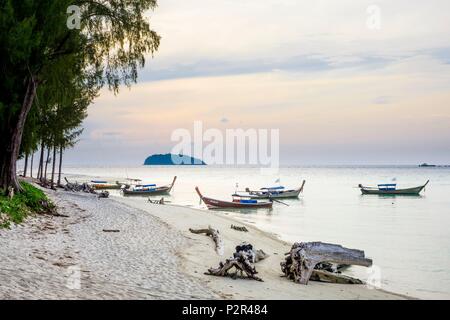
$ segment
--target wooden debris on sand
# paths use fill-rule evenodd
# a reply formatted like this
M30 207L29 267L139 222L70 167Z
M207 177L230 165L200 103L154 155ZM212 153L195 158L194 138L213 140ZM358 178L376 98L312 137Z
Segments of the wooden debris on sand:
M121 231L117 229L104 229L101 231L106 232L116 233Z
M231 229L238 230L236 231L248 232L248 229L244 226L236 226L232 224L231 227Z
M244 272L247 278L259 281L264 281L257 276L256 277L257 272L255 267L251 264L257 262L267 257L267 255L261 250L254 250L252 245L247 243L243 243L235 247L237 248L234 254L233 252L233 257L228 259L224 262L220 262L218 268L212 268L208 269L207 275L221 276L225 277L230 276L234 279L236 279L239 272L241 277L243 277ZM235 272L231 274L229 272L234 266Z
M65 191L78 192L83 192L87 193L96 194L98 195L99 193L87 183L85 183L79 184L78 182L72 183L68 181L67 177L65 177L66 185L64 185L64 189ZM109 192L108 195L109 197Z
M153 204L157 204L164 205L165 203L164 197L163 197L159 200L151 200L151 198L148 198L148 202L152 203Z
M252 245L246 242L242 242L240 245L236 246L236 252L246 252L246 253L249 257L249 258L252 263L256 263L268 257L268 253L267 255L262 249L254 249Z
M201 234L203 233L208 236L212 237L213 240L215 244L215 248L216 252L220 255L223 255L224 247L222 239L220 236L219 230L213 229L209 225L207 229L193 229L191 228L188 230L192 233L197 234Z
M53 183L49 180L45 178L43 178L38 181L37 184L44 188L49 189L56 190L57 185L55 183L51 184Z
M98 194L98 198L108 198L109 196L109 192L107 191L103 191L99 193Z
M342 265L358 265L368 267L372 265L372 260L365 258L364 251L355 249L349 249L340 245L318 242L295 243L292 247L290 252L286 254L285 261L281 262L281 270L287 278L299 283L306 285L310 279L314 280L339 283L363 283L360 280L342 275L329 269L326 263L336 263Z

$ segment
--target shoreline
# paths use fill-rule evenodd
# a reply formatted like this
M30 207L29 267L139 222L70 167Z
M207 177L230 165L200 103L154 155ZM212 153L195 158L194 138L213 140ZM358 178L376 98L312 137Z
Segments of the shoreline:
M224 214L175 205L157 205L126 198L112 197L108 199L101 199L89 194L44 190L58 207L58 212L68 217L37 216L28 218L22 225L15 226L10 230L0 230L0 240L7 243L0 250L0 254L6 257L0 264L0 297L14 299L40 298L59 299L263 299L415 299L410 297L378 289L370 289L363 285L330 284L311 281L306 287L281 277L280 263L291 245L273 235ZM208 268L218 266L219 262L231 256L235 246L244 240L267 252L270 256L255 265L262 282L204 275ZM219 256L214 249L213 241L204 235L189 233L188 228L203 228L209 225L219 230L224 241L224 256ZM67 267L80 266L82 288L78 290L67 289L68 274ZM245 225L250 232L242 232L231 229L230 224ZM104 232L103 229L118 229L117 233ZM17 274L11 274L13 267L17 270ZM34 293L30 288L40 289Z
M195 276L201 281L205 281L211 289L231 299L289 299L412 299L417 299L406 295L394 293L381 289L370 289L364 285L350 285L334 284L312 281L307 285L301 285L282 277L280 263L284 257L284 253L289 251L292 244L280 239L274 234L262 230L250 224L242 222L222 212L208 211L171 204L161 205L135 201L131 198L125 198L113 197L116 201L147 212L157 217L178 231L185 237L193 241L191 246L180 255L184 258L184 271ZM210 267L217 267L219 263L232 255L235 247L243 241L251 243L255 248L264 250L269 256L255 265L258 274L265 282L242 279L233 280L227 277L216 277L202 274ZM204 228L210 226L219 230L224 242L224 253L222 257L215 252L213 241L204 235L191 234L187 229L191 228ZM249 232L236 231L230 228L231 224L245 225Z

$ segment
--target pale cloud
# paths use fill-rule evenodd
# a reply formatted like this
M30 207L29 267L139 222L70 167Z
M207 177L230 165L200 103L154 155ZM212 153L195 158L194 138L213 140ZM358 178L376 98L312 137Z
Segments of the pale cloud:
M206 127L281 128L282 162L303 163L355 162L368 163L379 161L386 163L398 161L416 163L424 152L442 162L450 157L448 142L450 138L450 63L450 27L448 23L449 1L325 0L312 1L290 0L194 0L186 1L164 0L151 16L153 27L163 36L160 50L141 72L140 83L130 89L122 89L117 97L105 90L90 109L85 132L77 149L79 157L101 158L105 155L119 152L138 163L150 153L169 152L171 147L170 134L176 128L192 128L193 121L202 120ZM377 5L381 11L380 29L375 31L366 27L368 5ZM75 151L71 159L78 159Z
M377 97L372 101L376 104L389 104L391 99L391 97L387 96L379 96Z
M284 66L288 68L296 57L308 57L314 60L309 62L323 66L335 67L352 63L371 62L378 60L390 60L414 55L425 50L439 50L449 47L450 31L447 14L450 10L450 2L445 0L417 1L398 0L394 1L380 0L376 1L354 0L283 1L279 0L224 0L220 1L198 0L184 1L166 0L160 2L159 7L152 16L154 27L159 31L163 38L160 51L147 70L157 78L160 71L166 77L177 77L177 71L182 71L178 76L201 75L210 75L214 71L220 74L230 72L237 73L240 69L244 74L253 68L256 60L258 68ZM371 5L377 5L381 11L381 28L377 31L367 29L366 22L368 18L367 8Z
M130 90L124 90L117 97L105 91L90 110L90 119L95 120L95 137L108 141L112 137L105 137L106 132L120 132L120 138L127 143L123 147L141 149L143 155L150 152L168 152L173 144L170 140L171 132L178 128L191 129L194 121L202 120L207 128L218 126L217 119L223 119L224 110L236 121L221 123L227 127L258 128L281 128L281 144L286 145L307 146L314 144L316 149L330 150L337 145L345 145L345 149L357 150L364 144L370 145L384 157L383 150L388 145L397 144L397 150L401 153L404 148L413 149L414 141L419 142L415 149L418 155L424 143L439 149L446 145L450 134L449 117L450 91L450 65L444 65L432 58L423 57L407 62L403 61L380 70L356 73L345 70L325 71L314 75L288 72L278 72L216 77L178 79L139 84ZM295 156L295 147L283 156L287 158ZM440 76L436 76L437 66L440 70ZM120 110L126 110L126 115L121 115ZM80 146L90 142L87 138ZM396 154L389 150L390 156Z

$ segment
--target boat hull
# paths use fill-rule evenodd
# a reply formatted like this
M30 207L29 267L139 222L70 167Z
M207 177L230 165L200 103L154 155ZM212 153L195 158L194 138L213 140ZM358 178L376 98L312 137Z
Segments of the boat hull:
M152 189L136 190L126 188L121 190L124 196L142 196L163 195L169 195L174 185L177 178L176 176L175 176L171 184L169 185L157 187Z
M272 202L256 203L242 203L238 202L226 201L219 200L203 197L202 199L203 201L209 209L220 208L271 208L272 206Z
M233 209L247 209L268 208L272 208L273 203L271 202L266 202L246 203L230 201L224 201L206 197L203 196L197 186L195 189L201 200L205 203L209 210L210 209L222 208Z
M96 190L117 190L121 188L121 185L119 184L112 184L108 185L92 185L92 188Z
M359 186L361 191L363 195L419 195L421 191L425 188L429 181L428 181L422 186L404 189L386 190L380 190L375 188L371 188L365 187L361 185Z
M277 193L259 192L253 192L246 194L238 194L238 196L240 196L252 199L281 199L294 198L298 198L301 191L302 190L299 189L295 190L289 190L282 192Z
M241 196L246 197L252 199L279 199L298 198L300 193L304 190L305 181L304 180L300 188L296 189L281 191L276 192L260 191L251 191L245 194L238 194L238 196Z
M170 187L166 187L156 190L127 190L125 189L122 191L124 196L145 196L158 195L162 195L169 194L170 192Z

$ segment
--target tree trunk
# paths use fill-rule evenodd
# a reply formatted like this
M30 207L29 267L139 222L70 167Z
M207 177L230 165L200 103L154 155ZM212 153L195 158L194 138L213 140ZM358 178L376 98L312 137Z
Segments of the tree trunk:
M42 179L43 167L44 148L44 143L45 142L41 141L41 146L39 162L38 171L37 179L41 180Z
M47 157L46 157L44 173L43 180L46 181L47 179L47 169L50 158L50 150L51 150L50 146L48 147L47 148Z
M26 153L25 158L24 169L23 173L23 177L26 177L27 175L28 160L29 156L28 153Z
M34 150L31 156L30 171L30 177L33 178L33 170L34 154Z
M52 165L51 182L51 187L53 190L54 186L54 177L55 173L56 157L56 146L53 146L53 158Z
M61 175L62 165L63 151L63 147L61 144L59 153L59 162L58 179L58 183L57 183L59 187L61 184Z
M10 186L17 192L21 192L22 189L17 179L17 171L16 164L19 154L25 122L29 112L33 104L34 99L36 95L37 81L32 74L27 81L27 87L22 105L17 116L10 124L8 132L6 134L5 140L6 142L0 158L0 189L7 190Z

